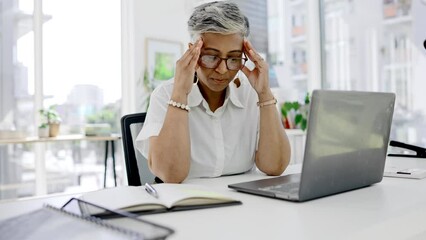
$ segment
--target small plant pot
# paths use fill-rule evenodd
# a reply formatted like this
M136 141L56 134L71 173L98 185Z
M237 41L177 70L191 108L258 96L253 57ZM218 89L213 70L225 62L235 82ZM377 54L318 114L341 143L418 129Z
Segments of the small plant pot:
M44 127L42 128L38 128L38 137L41 138L45 138L49 137L49 127Z
M54 137L58 136L60 128L60 124L58 123L53 123L49 124L49 137Z

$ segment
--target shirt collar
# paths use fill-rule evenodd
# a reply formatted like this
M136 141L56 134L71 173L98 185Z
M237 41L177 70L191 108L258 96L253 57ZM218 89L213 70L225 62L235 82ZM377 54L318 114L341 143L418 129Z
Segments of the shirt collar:
M235 106L240 108L244 108L244 105L241 103L241 99L240 99L242 95L237 92L238 90L233 81L228 87L229 97L231 101Z
M203 98L199 89L198 85L194 85L193 84L192 89L188 96L188 105L189 107L193 107L197 106L201 103Z
M242 108L244 108L244 106L241 102L239 98L242 95L238 95L236 91L238 90L233 82L227 87L225 100L229 98L232 103L237 107ZM189 107L193 107L197 106L202 103L203 97L198 86L199 85L193 85L192 89L188 96L188 105Z

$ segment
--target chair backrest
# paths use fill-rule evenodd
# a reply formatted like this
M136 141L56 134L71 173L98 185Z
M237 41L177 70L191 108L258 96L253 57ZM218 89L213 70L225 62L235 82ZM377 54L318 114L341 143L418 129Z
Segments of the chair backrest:
M137 150L135 149L134 144L136 138L142 127L146 117L146 113L137 113L133 114L124 115L121 119L121 126L123 146L123 153L124 151L126 169L127 173L128 185L133 186L141 186L142 184L155 182L154 181L155 176L150 172L146 158Z

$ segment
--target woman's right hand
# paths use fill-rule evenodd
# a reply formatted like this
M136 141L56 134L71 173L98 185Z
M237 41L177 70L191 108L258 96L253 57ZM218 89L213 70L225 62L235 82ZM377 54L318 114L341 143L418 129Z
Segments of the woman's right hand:
M198 67L198 61L203 43L202 39L200 38L193 44L191 44L189 48L184 54L176 63L176 70L174 80L174 89L173 91L177 94L186 94L186 96L191 92L195 71Z

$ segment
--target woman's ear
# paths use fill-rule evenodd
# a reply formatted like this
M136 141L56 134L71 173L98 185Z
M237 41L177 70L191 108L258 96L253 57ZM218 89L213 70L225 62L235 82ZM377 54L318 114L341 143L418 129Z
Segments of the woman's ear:
M188 43L188 48L192 48L193 44L194 43Z

